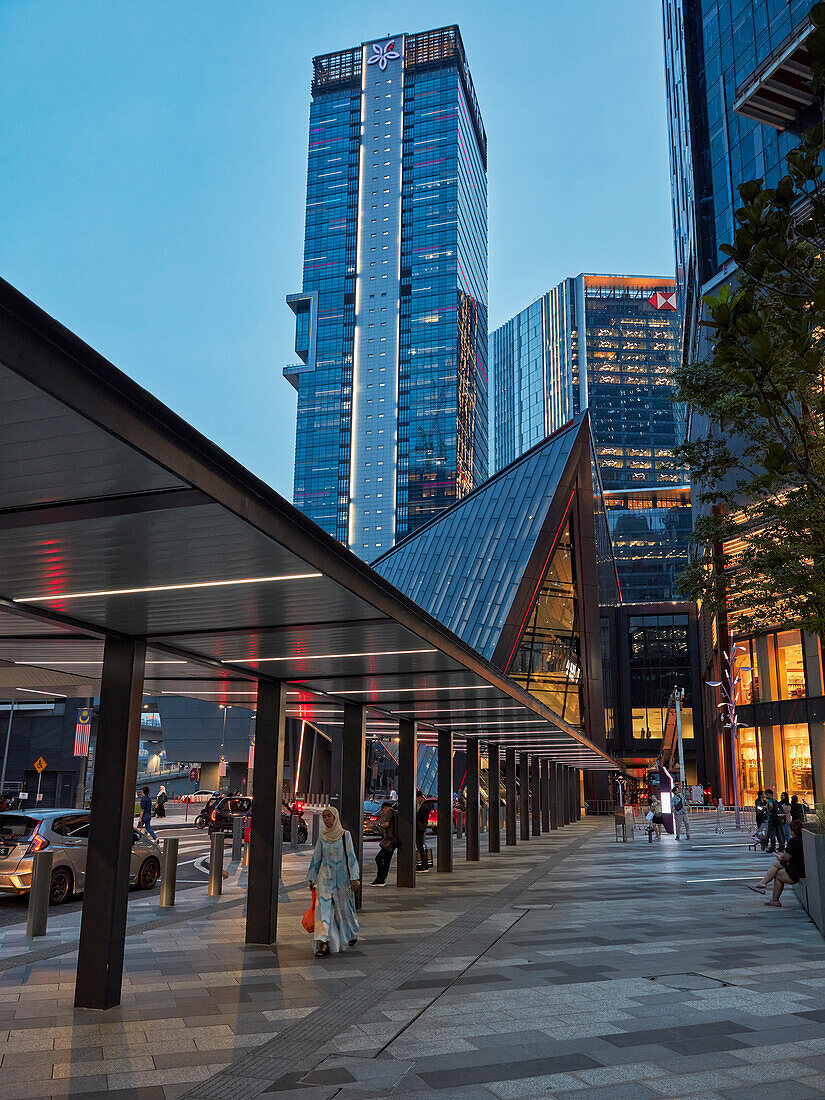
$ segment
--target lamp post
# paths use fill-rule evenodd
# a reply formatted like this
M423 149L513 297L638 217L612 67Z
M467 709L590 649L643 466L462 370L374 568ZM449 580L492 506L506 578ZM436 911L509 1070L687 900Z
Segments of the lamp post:
M222 738L219 766L219 779L218 790L223 789L222 780L227 780L227 768L225 758L225 732L226 726L227 710L231 709L231 705L218 704L223 711ZM224 775L220 776L220 769L222 763L224 766ZM228 782L224 785L228 786Z
M10 736L12 728L13 718L16 703L13 695L12 697L6 733L5 746L3 758L2 769L0 772L0 794L1 796L5 788L5 780L10 741Z

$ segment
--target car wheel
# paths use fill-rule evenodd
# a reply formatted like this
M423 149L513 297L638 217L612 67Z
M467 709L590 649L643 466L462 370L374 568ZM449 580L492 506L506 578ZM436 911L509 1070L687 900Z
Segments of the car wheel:
M65 868L59 868L53 871L51 878L49 901L50 905L56 905L64 903L72 894L72 886L73 882L71 872Z
M157 860L153 858L149 858L142 864L138 874L137 883L139 889L148 890L152 889L156 885L160 872L160 866Z

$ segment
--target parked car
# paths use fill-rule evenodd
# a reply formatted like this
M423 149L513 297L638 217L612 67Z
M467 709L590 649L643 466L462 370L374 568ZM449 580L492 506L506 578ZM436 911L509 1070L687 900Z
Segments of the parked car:
M23 894L30 890L34 854L46 848L53 851L50 904L59 904L84 890L90 812L62 810L37 811L28 813L19 811L0 813L0 892ZM161 851L146 833L133 830L129 883L143 889L150 889L156 885L160 872Z
M236 817L246 818L250 814L253 798L244 796L225 796L217 798L208 804L204 812L206 817L206 826L210 835L217 831L232 832L233 822ZM291 840L291 822L293 813L298 815L298 843L306 843L308 836L308 828L303 816L303 803L297 802L291 806L282 802L282 821L283 841Z
M190 794L186 795L181 798L181 803L204 803L219 793L212 790L198 790Z

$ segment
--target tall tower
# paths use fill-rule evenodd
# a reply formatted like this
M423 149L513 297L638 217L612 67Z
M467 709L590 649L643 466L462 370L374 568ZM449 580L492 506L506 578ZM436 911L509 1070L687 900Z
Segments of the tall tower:
M487 221L485 132L457 25L418 34L399 34L314 59L310 122L303 290L286 298L296 317L295 351L300 361L283 371L298 393L294 504L365 560L373 560L487 478Z
M671 401L678 332L675 280L648 276L582 274L562 282L496 330L491 337L495 396L495 465L499 470L585 409L589 409L624 602L643 602L675 598L675 577L686 564L690 531L690 491L673 465L673 448L683 435L678 409Z

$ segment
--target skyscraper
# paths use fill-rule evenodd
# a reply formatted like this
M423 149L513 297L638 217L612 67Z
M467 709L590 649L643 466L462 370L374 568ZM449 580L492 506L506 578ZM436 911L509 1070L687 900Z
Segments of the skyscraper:
M294 504L360 556L370 561L474 488L487 477L487 247L486 136L458 26L414 34L401 34L314 59L310 121L303 291L286 299L296 315L296 353L300 361L283 372L298 391Z
M625 602L643 602L674 598L676 576L686 562L690 525L690 493L671 461L680 430L678 413L671 400L677 338L675 280L655 277L582 274L565 280L491 334L495 400L495 466L501 469L586 408L590 411L622 593Z

